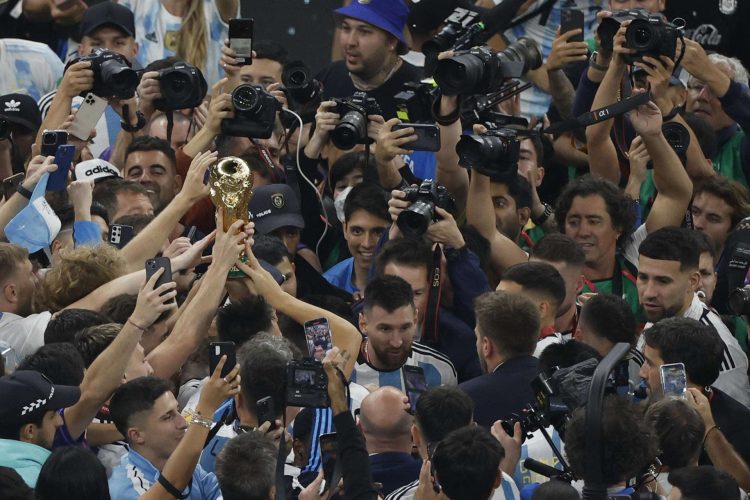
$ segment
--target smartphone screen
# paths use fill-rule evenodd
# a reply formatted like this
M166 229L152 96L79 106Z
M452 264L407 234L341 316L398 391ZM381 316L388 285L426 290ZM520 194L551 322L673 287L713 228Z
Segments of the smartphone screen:
M687 389L687 384L684 363L675 363L662 365L660 366L663 395L667 397L674 397L684 399Z
M418 399L427 389L427 385L423 369L418 366L403 365L402 369L404 378L404 385L405 391L409 400L410 408L411 412L414 412Z
M304 327L306 340L310 357L318 361L322 361L326 354L332 347L332 340L328 320L323 317L317 319L305 322Z
M221 377L226 377L234 368L237 363L236 360L236 351L234 342L211 342L209 345L209 373L212 375L222 356L227 355L227 360L220 373Z
M569 40L572 42L584 42L584 37L583 33L584 25L584 15L582 11L575 9L561 9L561 22L560 33L563 34L576 29L580 29L581 33L574 36Z
M61 191L65 190L72 160L75 153L75 146L68 144L58 145L55 155L55 163L57 166L57 170L49 174L46 190L49 191Z
M229 19L229 26L228 34L229 42L229 46L235 51L236 57L240 65L248 65L252 64L252 47L254 19Z

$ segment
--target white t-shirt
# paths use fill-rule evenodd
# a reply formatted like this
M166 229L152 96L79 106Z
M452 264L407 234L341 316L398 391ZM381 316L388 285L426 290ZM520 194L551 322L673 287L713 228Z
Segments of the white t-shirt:
M136 39L139 45L137 61L143 67L156 60L174 56L177 48L177 35L183 22L181 18L170 14L159 0L120 0L119 3L129 8L134 14L136 30ZM222 19L214 0L202 0L207 33L207 56L205 68L200 68L210 88L216 82L223 77L224 73L220 65L221 48L228 35L228 25ZM237 17L239 17L239 2L238 7Z
M506 473L502 471L502 481L500 486L493 493L491 500L520 500L520 493L513 479ZM415 481L395 490L386 497L386 500L413 500L419 484L419 479Z
M44 345L44 333L51 316L51 312L44 312L23 317L10 313L4 312L0 314L0 340L6 341L15 351L20 361L33 354Z
M19 93L26 94L37 100L43 95L55 89L62 76L64 67L62 62L54 52L45 44L19 39L8 38L0 40L0 95L12 93Z

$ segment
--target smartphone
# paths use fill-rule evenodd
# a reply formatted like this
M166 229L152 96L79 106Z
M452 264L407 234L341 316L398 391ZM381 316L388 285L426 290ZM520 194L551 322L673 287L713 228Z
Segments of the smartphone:
M236 358L236 352L235 343L230 341L225 342L211 342L209 345L209 373L213 374L214 371L222 356L227 355L227 360L220 373L221 377L226 377L234 368L237 363Z
M341 468L337 466L337 456L338 450L336 433L328 433L319 435L319 442L321 453L325 483L323 491L334 488L338 481L338 470Z
M405 391L409 400L410 410L412 413L415 411L417 402L422 394L427 391L427 385L423 369L418 366L404 365L402 368L404 380L404 385Z
M394 126L392 130L398 130L411 127L414 128L414 133L417 137L417 140L401 145L404 149L424 151L439 151L440 147L440 131L437 125L420 123L402 123Z
M162 285L173 281L171 269L171 260L167 257L156 257L156 258L147 260L145 264L146 274L146 282L150 279L158 269L163 268L164 271L155 284L153 288L157 288ZM172 301L167 303L174 303L174 298Z
M304 323L304 331L310 357L317 361L322 361L328 351L333 348L331 333L327 318L321 317Z
M134 235L134 230L133 226L120 224L111 224L109 227L109 243L121 250L127 243L133 239Z
M257 422L259 426L267 421L271 423L270 431L276 428L275 419L276 416L274 408L273 400L271 396L267 396L256 401L256 410Z
M40 150L40 153L45 156L55 156L58 147L67 143L68 141L68 131L58 129L56 130L45 130L42 135L42 142Z
M70 171L71 162L75 153L75 145L64 144L57 147L54 163L57 165L57 170L49 174L49 176L46 191L64 191L66 187L68 175Z
M96 128L97 123L103 114L108 104L107 100L89 92L84 99L74 116L72 124L69 128L70 134L82 140L88 140L91 134L91 130Z
M25 173L18 173L6 178L2 181L3 189L3 194L6 201L10 199L16 191L18 187L23 181L25 178Z
M687 390L687 383L684 363L673 363L660 366L662 388L664 396L685 399L685 395Z
M561 9L561 22L560 33L563 34L576 29L580 29L581 33L576 35L569 40L572 42L584 42L584 36L583 32L584 28L584 14L581 10L573 9Z
M237 61L241 65L252 65L252 44L254 24L254 19L250 18L241 18L239 19L230 19L228 31L229 45L235 52Z

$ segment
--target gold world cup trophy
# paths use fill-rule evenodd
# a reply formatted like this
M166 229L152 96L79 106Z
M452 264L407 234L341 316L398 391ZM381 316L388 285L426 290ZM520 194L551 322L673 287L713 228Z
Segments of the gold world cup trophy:
M223 228L226 232L233 223L239 220L249 221L249 203L252 197L253 173L247 162L237 157L225 157L210 167L209 176L210 197L217 209L223 209ZM244 274L237 266L233 266L229 273L229 278L237 278L244 277ZM243 253L239 256L242 262L247 262L247 256Z

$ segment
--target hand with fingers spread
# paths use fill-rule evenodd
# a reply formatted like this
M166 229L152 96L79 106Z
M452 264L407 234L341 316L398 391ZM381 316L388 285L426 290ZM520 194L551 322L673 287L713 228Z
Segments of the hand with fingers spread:
M223 209L217 210L217 221L216 240L213 247L212 258L212 266L216 266L227 272L231 269L245 248L245 242L247 235L243 229L245 225L245 221L239 220L235 221L225 232L223 228L224 220Z
M185 251L178 254L172 258L172 270L176 272L192 269L199 265L202 261L202 254L214 239L217 231L213 231L202 239L190 245Z
M166 283L154 288L160 276L164 273L164 268L159 268L144 285L139 292L134 312L130 317L130 321L140 328L148 328L158 319L163 312L176 308L174 300L177 294L176 289L176 283L173 281Z
M229 373L225 377L221 377L222 369L228 360L225 354L220 360L217 365L206 384L202 388L198 404L195 409L200 415L207 418L211 418L220 404L238 394L241 389L240 365L236 364Z
M94 73L91 67L91 61L80 61L70 65L66 70L61 81L58 91L67 98L71 99L91 89L94 83Z
M186 199L191 205L209 194L210 190L209 186L203 182L206 177L206 173L211 165L215 163L218 157L218 152L205 151L194 157L189 168L183 184L182 188L176 196Z
M582 33L582 29L577 29L561 34L559 27L555 39L552 45L552 49L546 61L547 71L554 71L562 69L573 63L585 61L588 56L588 45L584 42L574 42L570 39Z
M26 176L21 185L26 189L32 191L42 176L46 173L50 173L56 171L58 167L54 162L55 158L54 156L47 156L37 155L32 158L27 167Z
M379 134L376 140L375 153L376 161L382 164L387 164L398 155L410 154L414 151L402 148L403 145L417 140L413 126L397 130L392 130L394 126L402 122L397 118L392 118L386 122L380 127Z
M645 139L662 134L662 130L663 116L658 106L654 102L650 101L628 112L628 117L637 134L641 136ZM634 90L633 95L640 93Z

